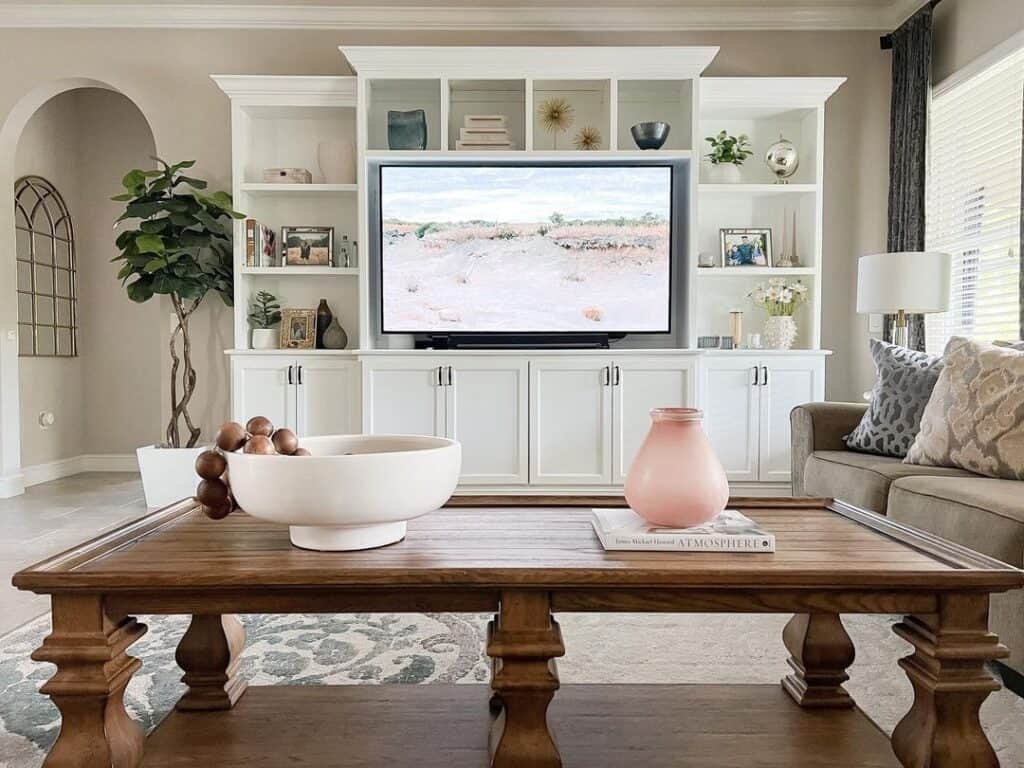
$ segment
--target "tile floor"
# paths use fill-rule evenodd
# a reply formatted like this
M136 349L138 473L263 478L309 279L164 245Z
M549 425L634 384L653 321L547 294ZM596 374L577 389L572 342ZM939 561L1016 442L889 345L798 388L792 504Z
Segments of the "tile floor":
M30 487L24 495L0 501L0 635L49 610L48 597L15 590L10 583L12 575L21 568L67 549L126 521L145 514L146 508L139 474L130 473L86 473Z

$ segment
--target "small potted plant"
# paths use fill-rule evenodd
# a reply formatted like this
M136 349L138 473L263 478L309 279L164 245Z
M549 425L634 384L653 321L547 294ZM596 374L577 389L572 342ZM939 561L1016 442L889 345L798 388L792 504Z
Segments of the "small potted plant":
M766 283L758 284L749 295L755 304L764 308L768 315L763 332L765 348L787 350L791 348L799 333L793 316L797 308L807 300L807 286L799 280L788 282L783 278L771 278Z
M277 349L278 332L273 328L281 322L280 306L275 296L271 293L261 290L256 295L250 306L248 318L252 326L252 349Z
M708 136L705 140L710 144L711 150L706 156L710 164L707 175L710 182L715 183L738 183L742 180L739 168L752 153L748 135L731 136L724 130L712 137Z

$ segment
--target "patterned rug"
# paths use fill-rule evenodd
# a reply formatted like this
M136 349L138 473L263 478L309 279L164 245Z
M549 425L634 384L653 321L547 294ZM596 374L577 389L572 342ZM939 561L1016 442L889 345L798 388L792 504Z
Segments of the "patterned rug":
M248 636L242 667L244 676L257 685L289 684L486 683L489 673L484 650L486 616L447 614L243 616ZM568 652L558 666L564 683L775 683L788 672L780 633L788 617L775 615L643 615L563 614L559 616ZM0 638L0 766L7 768L37 768L59 729L58 711L37 689L52 673L51 665L32 662L28 657L49 631L49 619L45 615ZM851 616L843 618L859 652L847 688L861 707L888 732L911 704L911 688L895 663L910 647L892 634L887 617ZM183 691L173 652L188 623L185 617L140 617L151 629L130 651L145 662L127 689L127 709L148 731L159 723ZM1024 766L1024 699L1002 690L986 701L981 718L1005 768Z

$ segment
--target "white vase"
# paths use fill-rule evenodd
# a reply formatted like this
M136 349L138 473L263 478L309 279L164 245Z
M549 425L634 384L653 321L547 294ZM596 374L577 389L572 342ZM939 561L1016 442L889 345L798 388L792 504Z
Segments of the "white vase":
M352 142L344 140L329 140L321 142L318 146L317 157L319 167L324 183L341 184L351 184L356 182L355 152Z
M199 454L207 448L203 446L188 448L165 448L149 445L137 449L137 458L141 475L147 508L161 508L194 495L200 479L195 471L195 462Z
M791 348L797 338L798 332L795 320L792 316L779 315L769 317L766 322L762 334L763 347L768 349L787 350Z
M276 349L278 345L279 330L272 328L268 329L252 329L252 349Z
M742 178L739 166L733 163L708 163L705 176L708 183L719 184L736 184L741 182Z

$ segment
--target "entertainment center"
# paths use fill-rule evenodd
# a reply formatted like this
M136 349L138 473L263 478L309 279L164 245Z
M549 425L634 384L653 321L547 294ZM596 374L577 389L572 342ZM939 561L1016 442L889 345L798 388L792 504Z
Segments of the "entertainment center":
M823 399L826 351L820 348L825 103L844 78L707 78L700 75L718 52L716 47L353 47L341 49L355 76L213 76L232 103L234 207L270 227L329 226L359 244L349 266L246 266L244 222L236 224L234 346L231 350L232 416L238 421L259 413L304 435L412 433L454 437L465 445L460 491L479 493L619 493L633 456L647 430L652 406L702 407L709 436L738 493L777 493L789 490L789 410L799 403ZM287 307L313 308L324 297L348 334L352 349L251 349L246 309L257 290L271 291ZM803 281L809 299L794 313L799 335L794 349L701 349L698 338L734 336L730 309L744 311L747 331L760 331L762 313L747 296L760 282L777 277ZM772 228L791 266L702 266L720 253L722 229ZM723 131L747 136L754 153L732 184L710 181L703 138ZM504 150L457 149L467 117L502 116ZM421 111L426 149L389 149L388 111ZM782 135L799 149L800 165L785 184L760 160ZM614 193L629 185L603 182L611 168L640 175L650 168L671 168L671 193L657 180L638 185L633 195ZM406 183L405 206L385 221L389 169L418 168L428 175ZM637 150L630 125L659 120L672 126L661 150ZM575 149L583 139L552 128L539 108L568 103L590 150ZM325 147L351 143L351 178L322 171ZM269 184L262 177L268 168L310 168L313 184ZM540 172L537 201L528 194L527 168ZM467 168L457 185L440 177ZM446 188L462 201L439 203ZM512 190L491 204L491 189ZM574 169L591 177L558 179Z

